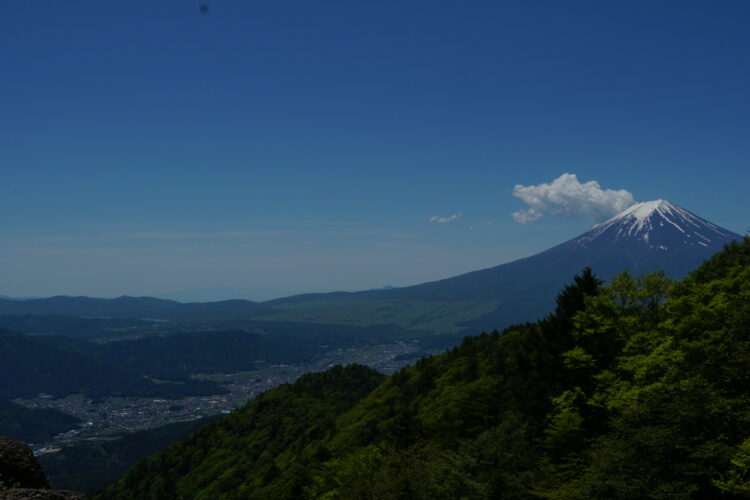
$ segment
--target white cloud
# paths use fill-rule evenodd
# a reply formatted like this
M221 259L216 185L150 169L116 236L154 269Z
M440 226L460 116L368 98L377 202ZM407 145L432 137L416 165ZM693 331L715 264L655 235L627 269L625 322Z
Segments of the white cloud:
M441 217L436 215L431 217L429 221L434 223L443 224L451 223L464 215L460 212L447 217Z
M520 210L512 214L516 222L523 224L534 222L546 214L561 217L571 217L590 216L596 221L604 220L626 209L635 203L633 196L628 190L620 190L602 189L597 181L579 182L575 174L564 173L552 182L529 186L516 185L513 190L513 195L527 204L529 208L524 210Z
M529 208L529 209L517 211L512 214L517 223L525 224L533 222L541 218L543 214L539 212L533 208Z

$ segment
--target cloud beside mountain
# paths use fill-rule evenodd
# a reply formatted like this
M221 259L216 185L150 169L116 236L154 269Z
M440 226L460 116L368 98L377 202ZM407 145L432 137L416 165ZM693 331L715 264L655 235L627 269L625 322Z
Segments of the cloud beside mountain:
M513 195L527 204L529 208L517 211L512 214L515 221L522 224L532 223L545 215L551 215L557 217L576 217L587 216L597 221L601 221L611 217L631 206L635 203L632 193L623 189L619 190L603 189L597 181L580 182L575 174L565 173L551 182L528 186L517 184L513 190Z

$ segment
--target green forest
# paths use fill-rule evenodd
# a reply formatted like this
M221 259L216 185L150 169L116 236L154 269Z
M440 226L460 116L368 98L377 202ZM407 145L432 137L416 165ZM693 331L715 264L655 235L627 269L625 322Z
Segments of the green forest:
M50 483L57 489L81 491L86 492L96 490L111 482L128 470L129 466L169 445L219 417L218 415L185 422L173 423L150 429L133 432L117 439L98 441L82 441L69 446L62 447L59 452L42 454L38 458Z
M207 426L140 463L96 496L101 499L390 499L686 499L747 498L750 493L750 237L732 244L677 283L657 273L637 277L623 271L606 286L587 268L558 294L556 310L543 320L466 338L461 345L441 355L425 358L387 378L363 366L337 367L271 390L226 417Z

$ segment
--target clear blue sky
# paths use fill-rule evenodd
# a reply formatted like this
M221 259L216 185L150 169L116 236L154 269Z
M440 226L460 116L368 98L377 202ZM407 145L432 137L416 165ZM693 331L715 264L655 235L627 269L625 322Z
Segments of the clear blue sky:
M597 181L602 189L627 190L639 201L664 197L730 230L743 234L750 226L750 2L739 1L705 2L525 1L516 2L207 0L208 14L200 13L200 2L134 1L122 2L24 0L0 5L0 294L16 296L79 295L105 296L162 294L187 289L230 288L253 299L310 290L357 289L424 282L530 255L578 235L597 222L590 217L546 217L519 225L510 214L529 207L512 193L515 185L549 183L564 173L576 174L580 182Z

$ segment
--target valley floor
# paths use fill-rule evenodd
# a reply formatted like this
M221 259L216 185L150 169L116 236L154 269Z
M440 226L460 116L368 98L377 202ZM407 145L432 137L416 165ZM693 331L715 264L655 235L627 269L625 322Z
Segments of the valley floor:
M94 399L79 395L56 399L42 397L15 400L20 404L29 408L53 408L78 417L82 423L77 427L56 436L53 440L42 443L34 443L32 447L36 455L59 452L61 448L85 441L98 441L116 438L136 431L149 429L172 423L190 421L213 415L228 413L263 392L282 384L292 382L305 373L325 370L334 365L356 363L369 366L383 373L391 374L411 362L410 355L419 351L419 342L399 341L393 343L354 348L340 348L323 353L311 363L303 365L269 365L259 362L257 370L227 374L203 375L198 377L219 383L230 392L225 394L177 399L130 397L111 397Z

